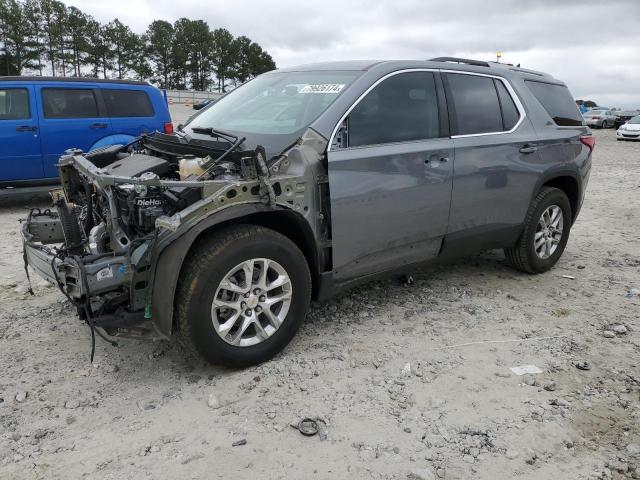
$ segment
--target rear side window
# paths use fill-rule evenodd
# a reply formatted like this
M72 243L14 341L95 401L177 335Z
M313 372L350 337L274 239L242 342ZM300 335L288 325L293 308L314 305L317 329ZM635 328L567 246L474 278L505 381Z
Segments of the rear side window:
M583 119L574 100L571 95L567 87L561 85L557 85L534 81L525 80L528 87L547 112L558 126L579 126L583 124Z
M455 132L458 135L477 134L504 131L502 116L497 92L492 78L465 74L447 74L448 88L450 93L448 99L454 112Z
M94 93L92 89L78 89L46 88L42 90L42 97L44 113L45 118L90 118L99 116L98 109Z
M154 111L152 105L146 92L138 90L105 89L101 90L106 106L109 117L150 117L154 116Z
M352 147L388 143L412 141L439 137L439 118L436 88L433 74L429 72L411 72L394 75L380 83L359 102L350 113L348 119L348 146Z
M17 88L15 89L0 89L0 120L9 120L28 119L31 117L30 112L28 89Z

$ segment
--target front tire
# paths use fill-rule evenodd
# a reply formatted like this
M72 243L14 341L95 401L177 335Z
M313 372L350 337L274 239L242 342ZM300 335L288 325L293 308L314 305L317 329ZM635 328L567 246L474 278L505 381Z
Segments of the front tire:
M176 313L180 334L207 362L232 367L245 367L266 361L282 350L296 334L307 312L311 293L311 278L307 261L297 245L280 233L263 227L251 225L236 225L204 237L191 250L182 271L176 298Z
M515 246L504 250L507 263L514 268L529 273L542 273L553 267L562 255L567 243L572 223L572 211L567 195L560 189L549 187L543 187L531 204L526 215L524 231Z

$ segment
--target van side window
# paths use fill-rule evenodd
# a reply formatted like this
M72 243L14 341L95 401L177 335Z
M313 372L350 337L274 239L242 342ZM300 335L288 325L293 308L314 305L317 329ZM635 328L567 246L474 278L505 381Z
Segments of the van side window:
M152 105L146 92L137 90L111 89L101 89L109 117L151 117L155 115Z
M367 94L354 108L348 116L348 147L420 140L439 137L440 130L437 95L434 77L431 72L409 72L395 75L383 81Z
M45 118L88 118L99 117L98 109L94 93L92 89L45 88L42 91L42 98L44 114Z
M449 93L447 100L453 112L454 134L460 135L500 132L504 130L502 116L497 92L492 78L473 75L450 73L446 75Z
M536 98L558 126L579 126L583 125L584 121L574 100L567 87L562 85L552 84L537 81L525 80L526 84Z
M28 119L31 117L30 110L28 90L23 88L16 88L14 89L0 89L0 120L9 120Z
M503 128L505 131L509 131L515 126L519 119L520 115L515 104L513 99L509 93L503 82L497 79L493 79L498 93L503 119Z

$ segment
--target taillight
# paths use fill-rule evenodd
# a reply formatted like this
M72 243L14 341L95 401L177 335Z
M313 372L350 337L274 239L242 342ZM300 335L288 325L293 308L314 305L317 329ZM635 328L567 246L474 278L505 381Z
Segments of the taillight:
M592 119L599 119L602 117L598 116L593 116Z
M173 134L174 132L173 124L171 122L168 122L164 123L164 133L167 134Z
M595 146L595 137L591 135L584 135L580 136L580 141L590 149L592 152Z

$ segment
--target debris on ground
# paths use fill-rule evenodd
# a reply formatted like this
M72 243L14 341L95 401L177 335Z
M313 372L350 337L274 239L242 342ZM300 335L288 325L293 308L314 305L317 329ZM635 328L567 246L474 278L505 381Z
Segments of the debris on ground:
M534 365L522 365L524 366L519 366L511 367L510 370L515 374L520 376L530 374L539 374L543 372L540 368Z
M583 361L575 363L575 366L577 369L585 371L591 370L591 366L588 362L584 361Z
M298 430L302 435L307 436L314 436L318 434L321 441L327 440L328 434L326 427L326 422L322 419L318 417L315 418L305 417L295 424L292 424L292 427Z

